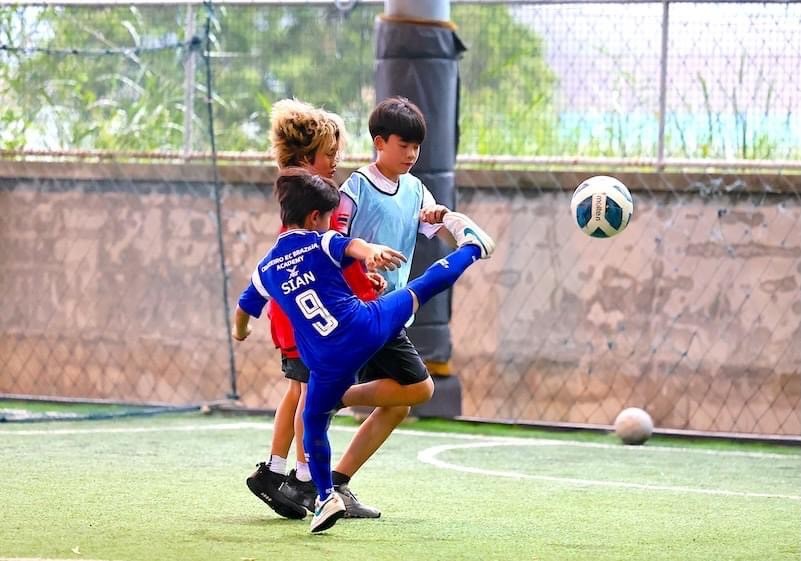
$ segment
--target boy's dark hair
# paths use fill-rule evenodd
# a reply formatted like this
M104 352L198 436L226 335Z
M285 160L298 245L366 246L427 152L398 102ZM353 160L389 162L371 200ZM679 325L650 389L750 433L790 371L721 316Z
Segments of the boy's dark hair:
M369 129L372 139L380 136L386 141L392 133L397 135L406 142L422 143L426 134L426 128L425 119L419 107L405 97L396 96L381 101L372 112L369 118Z
M338 206L340 197L338 188L332 180L313 174L303 168L291 167L282 171L275 181L275 190L280 206L281 219L284 226L294 225L299 226L303 225L307 216L315 210L324 213L331 211Z

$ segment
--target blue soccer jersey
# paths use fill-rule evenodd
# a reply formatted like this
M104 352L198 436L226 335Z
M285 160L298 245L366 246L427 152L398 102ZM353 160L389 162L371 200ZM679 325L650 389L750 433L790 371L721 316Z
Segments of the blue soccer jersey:
M302 230L291 230L280 235L274 246L260 262L251 276L250 284L240 297L239 307L251 316L259 317L268 300L273 298L288 316L294 330L299 353L304 363L313 373L326 378L340 378L343 374L355 375L358 369L392 336L397 333L411 314L411 296L390 301L364 303L357 299L345 281L340 269L353 261L344 254L351 239L333 231L324 233Z

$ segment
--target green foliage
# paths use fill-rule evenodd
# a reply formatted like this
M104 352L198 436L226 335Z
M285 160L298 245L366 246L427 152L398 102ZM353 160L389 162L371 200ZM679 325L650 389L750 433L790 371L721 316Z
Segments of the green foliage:
M62 148L128 150L179 150L184 146L185 84L193 84L193 104L189 111L192 130L190 149L209 150L210 144L204 43L192 54L177 44L186 39L187 10L192 9L196 37L204 39L208 13L205 7L169 4L135 7L30 7L0 6L0 44L53 49L120 49L166 47L136 54L88 55L0 51L0 148ZM211 16L209 41L216 148L227 151L268 149L269 110L277 99L293 96L342 114L350 134L350 153L366 153L372 149L366 122L374 103L374 21L381 7L361 5L347 12L331 6L217 6ZM559 81L546 62L545 44L528 20L509 6L497 4L455 4L451 15L468 50L461 59L460 152L487 155L519 155L652 156L656 154L657 124L651 79L621 57L606 86L612 98L624 93L629 107L606 112L574 111L559 103ZM786 108L787 123L782 129L774 83L759 80L761 69L750 69L743 54L734 68L737 86L725 94L730 110L712 109L716 82L697 74L698 89L687 93L686 106L668 113L665 134L665 154L684 157L793 158L800 154L793 141L793 107ZM190 55L195 63L194 75L186 76ZM700 109L693 101L704 100Z
M375 101L373 35L378 6L342 12L333 7L253 7L229 6L217 8L210 28L216 140L220 150L265 150L268 143L269 111L275 100L293 96L340 113L345 119L351 138L350 152L368 152L371 144L365 123ZM127 150L180 149L183 142L185 50L170 48L136 55L81 56L43 53L1 54L10 63L0 65L1 98L8 101L0 114L3 129L1 147L88 148ZM532 31L514 20L505 6L455 8L453 17L463 23L458 33L471 48L462 62L463 152L524 154L545 153L556 143L551 104L555 79L544 62L542 42ZM187 7L161 6L157 7L88 9L50 7L38 10L0 7L0 22L7 21L4 43L37 47L93 49L145 47L183 41ZM196 58L193 149L209 148L204 60ZM196 35L203 37L207 12L198 6L195 16ZM22 29L30 24L35 30Z
M0 95L20 108L15 114L17 134L0 136L2 146L31 146L44 148L123 149L147 150L179 147L182 139L183 106L182 51L174 49L164 51L121 54L76 55L44 52L6 53L7 64L0 64L0 82L9 86ZM146 10L128 8L83 10L79 14L67 8L49 7L35 13L0 7L0 20L7 19L11 31L5 39L11 44L37 48L98 50L143 47L181 40L176 36L178 9ZM35 28L27 31L26 24L35 21Z
M288 97L295 97L341 114L345 119L349 131L363 151L370 144L363 126L374 102L372 26L378 9L361 8L346 14L334 8L292 7L272 7L268 9L252 7L224 7L217 13L219 29L213 54L214 90L220 104L215 109L215 122L220 144L225 150L262 150L267 148L267 132L269 128L269 109L275 101Z
M541 39L530 29L513 18L507 6L455 6L452 18L460 24L458 34L469 48L460 65L462 82L461 103L461 124L462 136L460 149L463 153L529 155L552 153L557 141L553 108L553 94L557 79L544 61L544 48Z

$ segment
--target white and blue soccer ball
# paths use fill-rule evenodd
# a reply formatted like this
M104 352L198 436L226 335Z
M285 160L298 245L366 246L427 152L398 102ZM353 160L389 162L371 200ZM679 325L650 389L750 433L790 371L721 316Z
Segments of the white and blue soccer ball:
M629 223L633 212L633 200L630 192L626 186L616 178L608 176L595 176L587 179L579 185L572 196L571 205L572 216L579 228L587 235L598 238L607 238L615 236L624 230Z

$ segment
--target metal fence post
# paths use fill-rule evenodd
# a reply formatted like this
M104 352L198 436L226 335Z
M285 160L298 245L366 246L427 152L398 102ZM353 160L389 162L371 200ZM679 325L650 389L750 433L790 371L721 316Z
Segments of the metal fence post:
M666 87L668 56L669 18L669 0L663 0L662 4L663 8L661 45L660 64L659 108L659 124L658 137L657 160L657 168L661 170L663 168L664 156L665 132L666 106Z
M184 87L184 106L183 141L183 154L186 158L192 150L193 122L193 114L195 81L195 49L190 46L185 61L184 68L185 72ZM195 12L193 4L186 4L185 40L189 46L195 34Z

